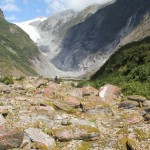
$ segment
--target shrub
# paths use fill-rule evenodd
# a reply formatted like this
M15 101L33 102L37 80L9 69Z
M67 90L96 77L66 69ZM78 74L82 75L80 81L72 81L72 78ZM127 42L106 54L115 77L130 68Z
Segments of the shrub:
M12 84L14 84L13 79L10 75L9 77L2 77L0 78L0 82L1 82L7 85Z

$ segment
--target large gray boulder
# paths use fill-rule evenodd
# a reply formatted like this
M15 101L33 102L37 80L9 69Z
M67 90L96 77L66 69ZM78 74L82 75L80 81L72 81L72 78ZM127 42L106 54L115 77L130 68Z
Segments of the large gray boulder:
M50 136L46 134L40 130L35 128L29 128L25 130L25 132L31 141L35 143L40 144L40 143L46 146L47 148L52 149L55 145L55 140Z

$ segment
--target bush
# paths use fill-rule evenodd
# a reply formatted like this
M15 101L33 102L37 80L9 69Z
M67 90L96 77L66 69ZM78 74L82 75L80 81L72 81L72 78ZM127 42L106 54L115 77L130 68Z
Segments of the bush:
M13 79L11 76L9 77L0 77L0 82L1 82L7 85L12 84L14 84Z

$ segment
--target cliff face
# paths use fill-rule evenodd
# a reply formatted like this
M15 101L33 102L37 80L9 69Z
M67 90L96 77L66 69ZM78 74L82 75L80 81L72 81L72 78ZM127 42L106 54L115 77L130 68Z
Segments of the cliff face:
M83 22L76 25L69 29L60 45L60 52L52 61L53 64L60 69L66 71L82 70L86 70L90 67L100 67L104 62L110 56L125 37L130 33L136 29L138 25L142 22L146 14L150 12L150 1L132 0L117 0L116 2L103 8L99 10L94 14Z
M0 8L0 17L3 18L4 18L4 15L2 10Z

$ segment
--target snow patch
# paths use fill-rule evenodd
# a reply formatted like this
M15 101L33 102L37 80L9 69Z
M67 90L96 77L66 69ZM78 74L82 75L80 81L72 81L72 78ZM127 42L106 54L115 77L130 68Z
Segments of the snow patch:
M41 39L40 35L37 29L35 29L37 28L31 25L29 25L33 22L37 21L41 21L41 22L47 19L48 18L42 17L41 18L37 18L33 20L27 21L20 23L13 23L16 24L18 26L27 33L30 37L35 43L40 39Z

